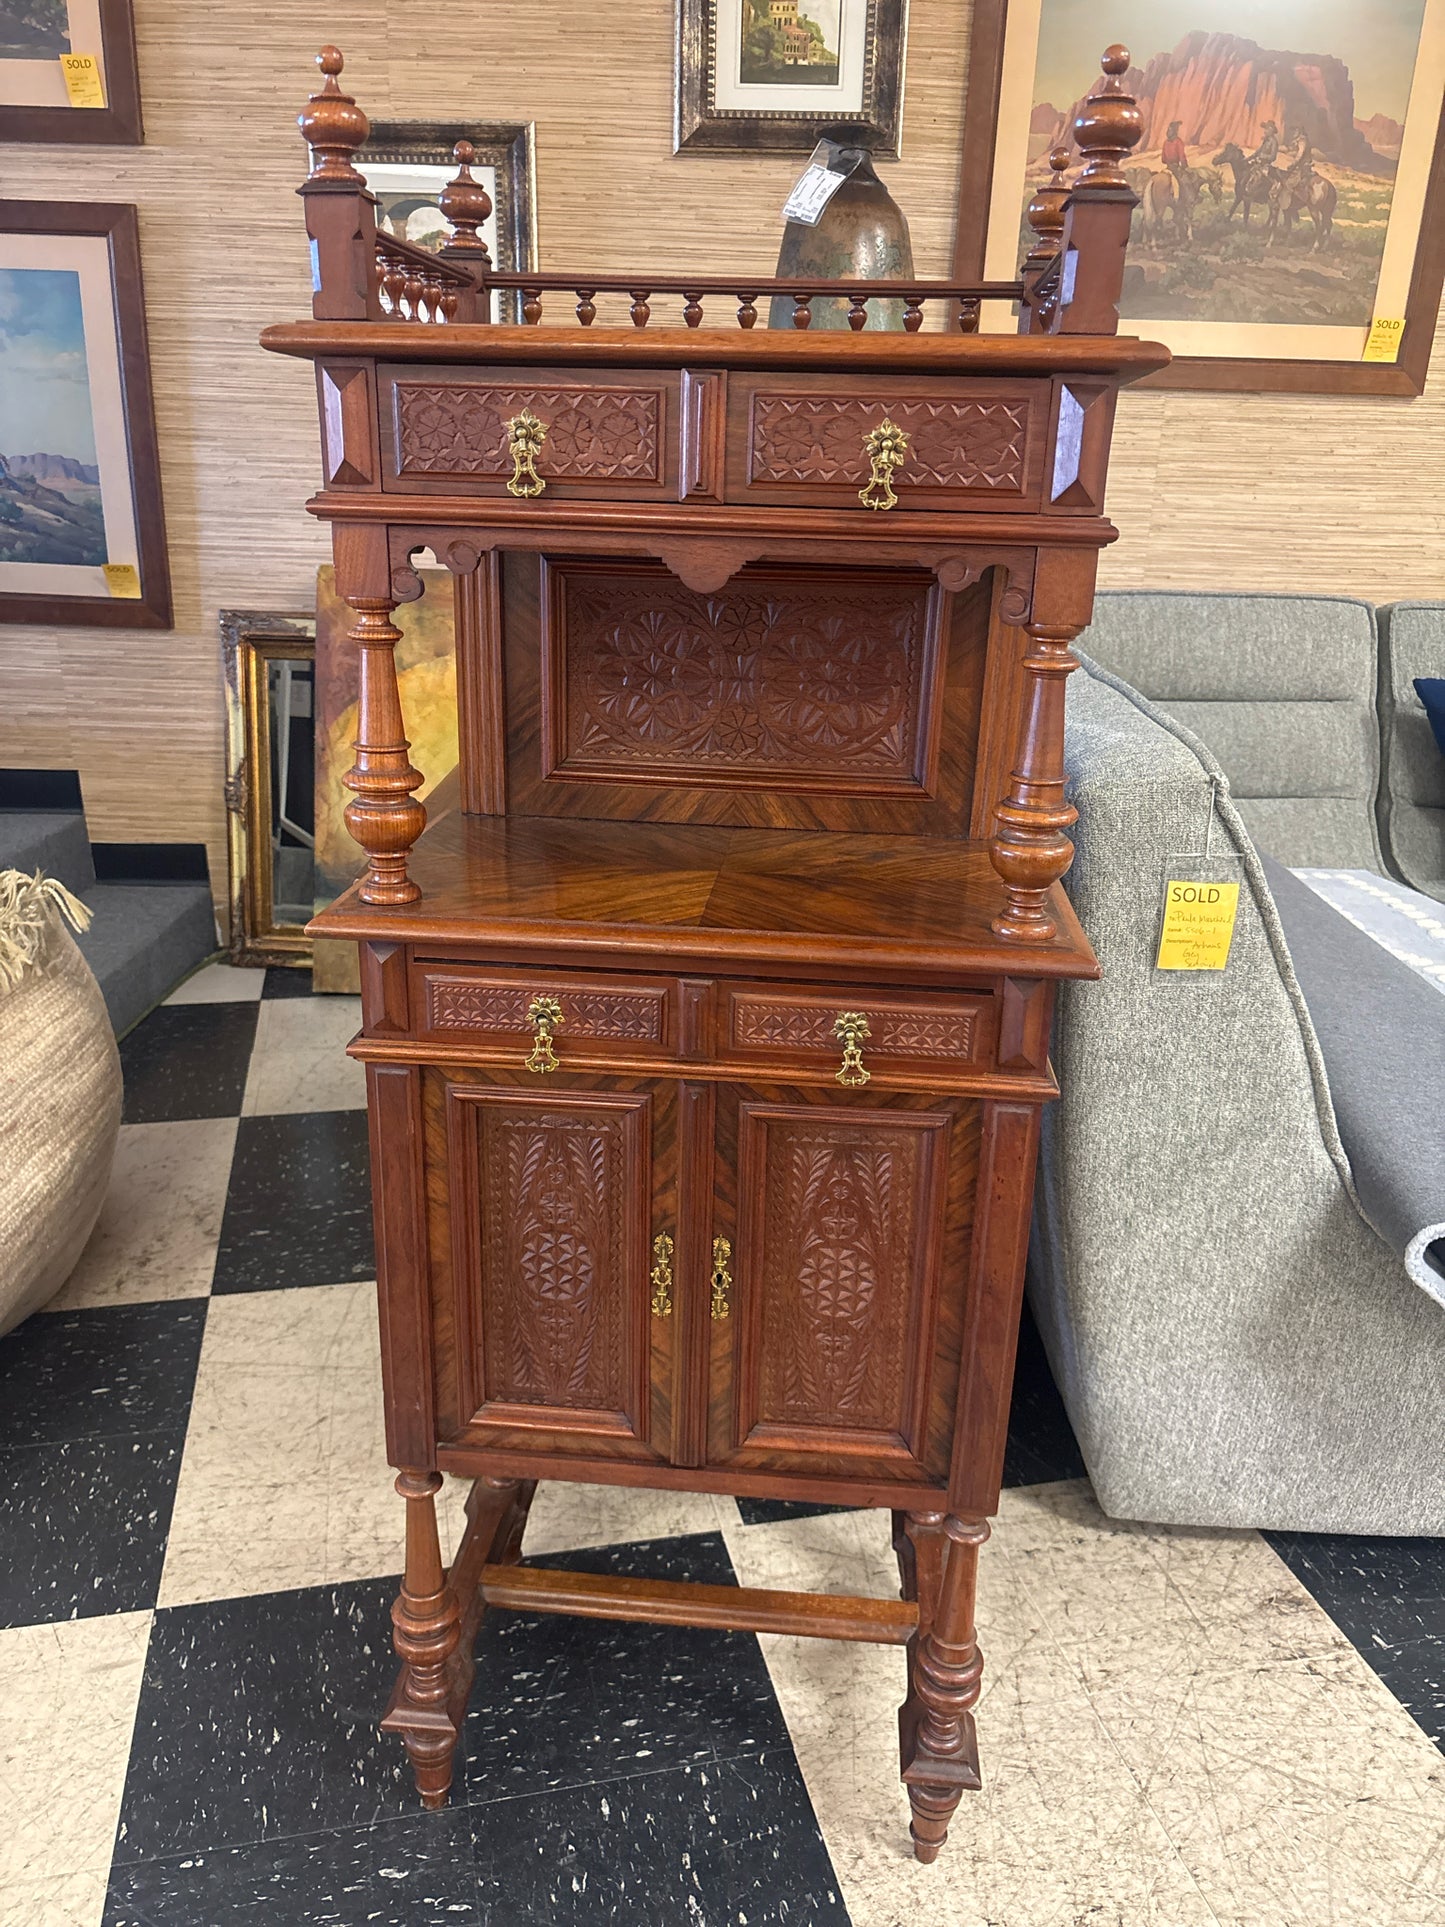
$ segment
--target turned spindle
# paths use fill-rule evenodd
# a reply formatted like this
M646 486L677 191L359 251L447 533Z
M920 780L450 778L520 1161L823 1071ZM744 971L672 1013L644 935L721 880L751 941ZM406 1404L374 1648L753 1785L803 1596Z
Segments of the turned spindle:
M980 1693L982 1666L974 1625L978 1554L990 1533L986 1519L911 1514L906 1525L914 1556L903 1559L905 1582L912 1573L920 1606L920 1626L909 1645L909 1692L899 1715L902 1776L909 1792L915 1857L926 1864L936 1860L963 1792L980 1788L973 1708Z
M595 290L578 288L576 292L578 297L575 310L580 324L584 327L590 327L596 319Z
M697 293L685 292L685 304L682 317L689 328L698 328L704 317L704 313L701 296Z
M359 888L363 902L397 906L417 900L422 892L407 874L407 858L426 824L426 809L412 794L425 779L410 762L393 652L402 635L390 620L393 604L387 600L347 597L356 619L347 639L358 648L360 661L357 735L354 764L341 779L354 796L343 813L349 833L368 855L368 871Z
M1084 101L1074 121L1073 134L1085 164L1077 186L1092 190L1106 188L1132 191L1120 165L1141 138L1144 123L1136 99L1123 82L1131 63L1128 49L1116 43L1107 49L1101 59L1102 77Z
M737 317L740 328L745 330L753 328L756 324L757 318L756 302L758 298L753 294L743 293L738 296L738 304Z
M813 298L810 294L801 294L795 293L792 298L793 302L792 324L795 329L802 330L808 329L811 323L811 302Z
M313 155L309 181L365 186L364 176L352 164L352 155L365 142L370 131L370 121L351 96L341 90L337 80L344 67L344 57L335 46L325 46L314 59L325 80L320 90L309 97L297 123Z
M492 213L492 201L484 187L474 179L470 170L476 153L472 143L462 140L455 144L453 152L458 174L442 188L438 201L439 210L452 228L452 237L447 251L475 256L480 266L490 266L490 253L480 231Z
M1074 856L1073 844L1065 833L1077 819L1077 811L1064 800L1064 683L1077 664L1069 646L1083 625L1028 624L1029 649L1023 664L1028 679L1027 706L1018 759L1007 794L997 807L989 859L1006 886L1006 908L991 924L995 934L1010 941L1043 943L1055 937L1056 925L1046 906L1050 888L1064 875Z
M1026 209L1025 218L1034 238L1023 264L1025 276L1031 268L1045 267L1059 253L1065 221L1065 207L1070 190L1064 176L1070 164L1070 153L1066 146L1058 145L1049 153L1048 162L1051 172L1047 180L1036 189Z
M921 294L914 293L906 297L904 306L903 325L906 333L915 334L921 329L923 321L922 303L924 298Z
M639 329L645 328L650 317L649 290L632 290L629 313L634 326Z
M1074 118L1073 135L1084 164L1065 202L1060 257L1062 273L1058 296L1051 296L1045 331L1053 333L1115 335L1132 214L1138 202L1120 165L1141 137L1142 119L1137 102L1124 83L1131 64L1128 50L1117 44L1106 50L1102 60L1103 75Z
M406 1554L402 1587L392 1609L394 1647L404 1668L387 1726L402 1732L424 1806L437 1809L445 1804L452 1780L456 1733L448 1719L449 1664L460 1639L460 1610L442 1565L434 1498L443 1481L437 1472L402 1471L394 1487L406 1503Z
M309 96L297 122L310 150L310 172L298 191L303 199L313 260L313 314L316 319L381 319L383 314L375 254L376 240L375 202L352 158L370 133L368 117L337 82L345 64L340 50L328 45L317 54L316 63L324 77L321 89Z
M849 300L849 310L847 318L849 329L856 332L864 330L867 322L867 296L850 293Z

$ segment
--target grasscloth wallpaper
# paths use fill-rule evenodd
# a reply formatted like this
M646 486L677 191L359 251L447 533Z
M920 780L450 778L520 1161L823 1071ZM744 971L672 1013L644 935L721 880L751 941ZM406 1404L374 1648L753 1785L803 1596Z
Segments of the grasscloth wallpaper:
M541 260L601 268L772 267L794 160L671 156L672 0L493 0L466 7L434 0L246 0L136 0L147 144L141 149L0 148L5 194L36 199L132 201L139 207L176 615L171 633L0 627L0 763L80 769L93 836L103 840L206 840L218 893L225 889L217 610L310 607L325 540L300 507L317 482L316 429L309 367L262 354L254 343L262 325L310 312L304 231L293 189L305 170L294 122L317 46L332 39L348 54L348 79L372 116L535 119ZM1385 598L1445 594L1445 373L1438 364L1418 401L1133 393L1122 398L1109 503L1123 539L1104 559L1104 580L1116 585L1312 588ZM909 217L920 272L946 273L956 198L969 0L912 0L902 160L886 176Z

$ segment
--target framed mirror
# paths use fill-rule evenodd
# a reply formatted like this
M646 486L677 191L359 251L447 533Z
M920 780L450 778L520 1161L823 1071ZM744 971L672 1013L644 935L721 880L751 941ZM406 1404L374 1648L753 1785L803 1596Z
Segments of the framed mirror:
M220 621L226 714L226 803L228 822L230 924L229 961L239 965L305 965L311 961L311 942L303 930L313 911L315 856L315 622L308 613L221 612Z

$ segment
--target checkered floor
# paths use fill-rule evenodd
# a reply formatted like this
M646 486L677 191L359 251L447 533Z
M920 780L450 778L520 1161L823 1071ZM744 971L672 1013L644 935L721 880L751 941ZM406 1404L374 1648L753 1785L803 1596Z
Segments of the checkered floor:
M1102 1518L1033 1335L1025 1331L1002 1516L984 1559L979 1618L987 1666L979 1722L986 1791L966 1799L942 1860L926 1870L909 1859L893 1719L904 1681L898 1651L497 1614L487 1622L454 1803L442 1816L419 1811L397 1745L374 1728L393 1670L388 1621L402 1527L381 1444L362 1079L341 1049L358 1022L352 999L310 999L304 975L206 968L125 1040L126 1120L105 1217L63 1297L0 1343L0 1927L529 1927L1144 1927L1439 1927L1445 1912L1445 1543L1147 1529ZM896 1591L885 1514L554 1486L538 1493L526 1546L557 1564L761 1585ZM456 1534L461 1492L448 1486L444 1517Z

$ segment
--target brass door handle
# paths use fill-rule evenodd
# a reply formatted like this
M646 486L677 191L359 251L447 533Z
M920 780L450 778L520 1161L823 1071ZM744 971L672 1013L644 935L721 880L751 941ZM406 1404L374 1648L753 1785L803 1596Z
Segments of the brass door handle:
M834 1035L843 1045L842 1062L834 1077L844 1087L859 1087L869 1082L871 1074L864 1065L861 1045L871 1034L867 1016L861 1012L842 1011L836 1016L833 1027Z
M910 438L886 416L883 421L864 436L863 451L870 464L870 479L859 492L859 499L864 505L877 510L887 510L896 506L899 499L892 486L892 475L904 463Z
M672 1261L674 1241L668 1233L659 1233L653 1240L653 1253L654 1261L650 1276L652 1288L651 1311L653 1316L666 1318L671 1315L673 1283Z
M508 450L513 466L513 473L505 486L516 497L529 498L539 496L547 485L535 466L548 432L547 424L529 410L524 410L505 423L508 436Z
M723 1320L729 1317L732 1282L731 1263L732 1249L730 1241L726 1237L718 1236L713 1240L713 1262L711 1276L711 1315L713 1320Z
M559 1061L553 1049L553 1033L563 1022L561 1005L556 998L549 996L537 996L532 999L527 1012L528 1022L533 1026L534 1040L532 1048L525 1060L525 1068L534 1073L545 1074L559 1069Z

